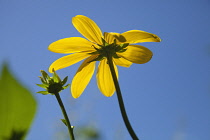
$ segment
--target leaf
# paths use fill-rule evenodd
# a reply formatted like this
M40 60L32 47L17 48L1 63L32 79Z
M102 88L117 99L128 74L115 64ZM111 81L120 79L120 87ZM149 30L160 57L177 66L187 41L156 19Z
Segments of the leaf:
M0 79L0 139L9 139L11 140L13 137L18 135L20 137L16 139L18 140L22 140L26 133L27 133L29 129L35 114L37 105L36 101L29 91L18 82L9 71L7 65L5 64L4 63ZM20 136L23 134L24 136Z
M2 139L5 140L23 140L26 133L25 132L25 131L20 132L22 131L18 132L19 131L13 131L11 135L9 136L11 137L6 137Z
M67 127L67 123L65 119L61 119L61 120Z

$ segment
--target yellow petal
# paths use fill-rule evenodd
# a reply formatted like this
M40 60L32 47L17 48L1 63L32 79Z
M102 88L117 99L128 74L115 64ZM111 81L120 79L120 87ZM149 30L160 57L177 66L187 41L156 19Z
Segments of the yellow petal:
M57 53L69 53L82 52L80 51L87 52L91 52L95 51L94 47L92 47L94 44L95 46L95 44L83 38L79 37L70 37L72 38L67 38L61 39L50 44L48 48L51 51Z
M71 91L72 95L74 98L78 98L83 92L90 81L94 72L95 68L95 65L96 61L90 62L92 60L96 58L96 56L91 56L89 57L82 63L73 79L71 85Z
M153 54L152 53L148 48L142 46L136 45L130 45L128 46L126 51L122 53L117 53L117 55L126 59L134 63L141 64L148 62L152 57Z
M101 45L102 43L102 38L101 40L102 36L103 38L102 33L100 29L96 23L94 21L87 17L82 15L78 15L72 18L72 22L75 28L85 37L91 41Z
M118 59L114 59L112 60L116 63L114 64L125 67L130 67L132 64L133 63L123 58L116 58Z
M123 38L126 40L125 43L130 43L130 44L134 43L149 42L160 42L161 40L157 35L143 31L139 30L131 30L126 32L125 32L120 35L124 36L122 37L121 38L125 37ZM120 40L124 41L122 39Z
M84 59L89 56L90 56L90 54L84 53L77 53L69 55L68 55L60 58L55 61L51 64L49 68L49 73L50 71L52 74L53 70L52 72L53 68L55 71L69 66L74 64Z
M97 76L97 83L100 90L105 96L109 97L113 95L115 91L115 87L114 84L110 70L109 65L107 63L107 59L103 59L100 63L98 67ZM117 76L118 78L118 70L115 64L114 65Z
M118 42L123 42L121 38L122 37L119 33L115 33L111 32L111 33L104 32L104 37L106 42L110 44L114 43L115 38L116 39L117 44ZM125 39L124 40L125 42ZM120 41L120 40L121 40L122 41Z

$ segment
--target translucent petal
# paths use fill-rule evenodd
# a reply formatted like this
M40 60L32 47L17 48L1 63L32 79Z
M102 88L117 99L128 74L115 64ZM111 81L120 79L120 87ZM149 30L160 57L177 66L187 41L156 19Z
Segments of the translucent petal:
M92 60L96 58L96 56L91 56L89 57L82 63L77 72L72 81L71 87L71 91L72 95L74 98L78 98L83 92L90 81L94 72L95 68L95 65L96 61L90 62Z
M103 38L102 33L100 29L96 23L94 21L87 17L82 15L78 15L72 18L72 22L75 28L85 37L91 41L101 45L102 43L102 38L101 40L102 36Z
M119 59L114 59L112 60L116 63L114 64L125 67L130 67L132 64L133 63L123 58L117 58Z
M118 33L114 33L112 32L110 33L104 32L104 37L106 42L110 44L114 43L115 38L118 44L119 41L120 43L123 41L120 42L119 39L120 41L120 36L122 36ZM124 39L124 41L125 41L125 40Z
M121 34L122 36L120 41L123 42L132 44L133 43L149 42L160 42L161 40L157 35L143 31L139 30L132 30L125 32Z
M91 52L95 51L94 47L92 47L94 44L95 46L95 44L83 38L79 37L70 37L72 38L67 38L61 39L50 44L48 48L51 51L57 53L69 53L82 52L80 51L87 52Z
M130 45L128 46L126 51L122 53L117 53L117 55L126 59L134 63L141 64L148 62L152 57L153 53L147 48L142 46L136 45Z
M104 59L101 61L100 62L97 73L97 83L100 90L105 96L109 97L113 95L115 91L115 87L114 84L110 70L109 65L107 63L107 59ZM115 64L114 65L117 76L118 78L118 70Z
M52 74L53 70L52 72L53 68L55 71L69 66L74 64L84 59L89 56L90 56L90 54L84 53L77 53L69 55L68 55L60 58L55 61L51 64L49 68L49 73L50 71Z

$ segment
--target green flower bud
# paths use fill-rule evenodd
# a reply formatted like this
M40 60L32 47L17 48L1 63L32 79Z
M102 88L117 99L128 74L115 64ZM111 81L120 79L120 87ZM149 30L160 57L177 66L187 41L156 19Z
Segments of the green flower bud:
M45 71L41 70L42 78L41 76L39 77L42 83L43 84L36 84L36 85L45 89L45 91L40 91L36 93L40 93L44 95L51 94L53 95L60 92L68 87L71 84L66 84L68 85L64 86L66 83L68 79L68 77L65 77L62 81L60 78L57 73L53 70L53 75L51 78Z

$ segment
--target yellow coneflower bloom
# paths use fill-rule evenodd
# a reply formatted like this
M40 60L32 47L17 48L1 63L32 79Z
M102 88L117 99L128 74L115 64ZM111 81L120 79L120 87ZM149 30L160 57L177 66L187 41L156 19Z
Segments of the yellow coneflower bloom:
M125 67L129 67L133 63L142 64L148 62L152 57L152 52L148 49L142 46L133 44L137 43L148 42L160 42L160 38L156 35L146 32L139 30L132 30L122 33L109 33L105 32L102 34L101 30L94 21L87 17L82 15L78 15L72 18L72 22L74 26L86 39L79 37L73 37L61 39L49 45L49 50L56 53L60 53L69 54L53 62L48 70L51 72L64 68L74 64L84 59L85 59L79 68L74 77L72 81L71 88L71 93L74 98L78 98L82 93L85 89L94 73L96 61L99 61L99 64L97 72L97 83L98 87L103 94L108 97L112 96L114 94L115 88L112 77L107 60L107 55L111 55L113 59L115 70L118 78L118 71L116 65Z

